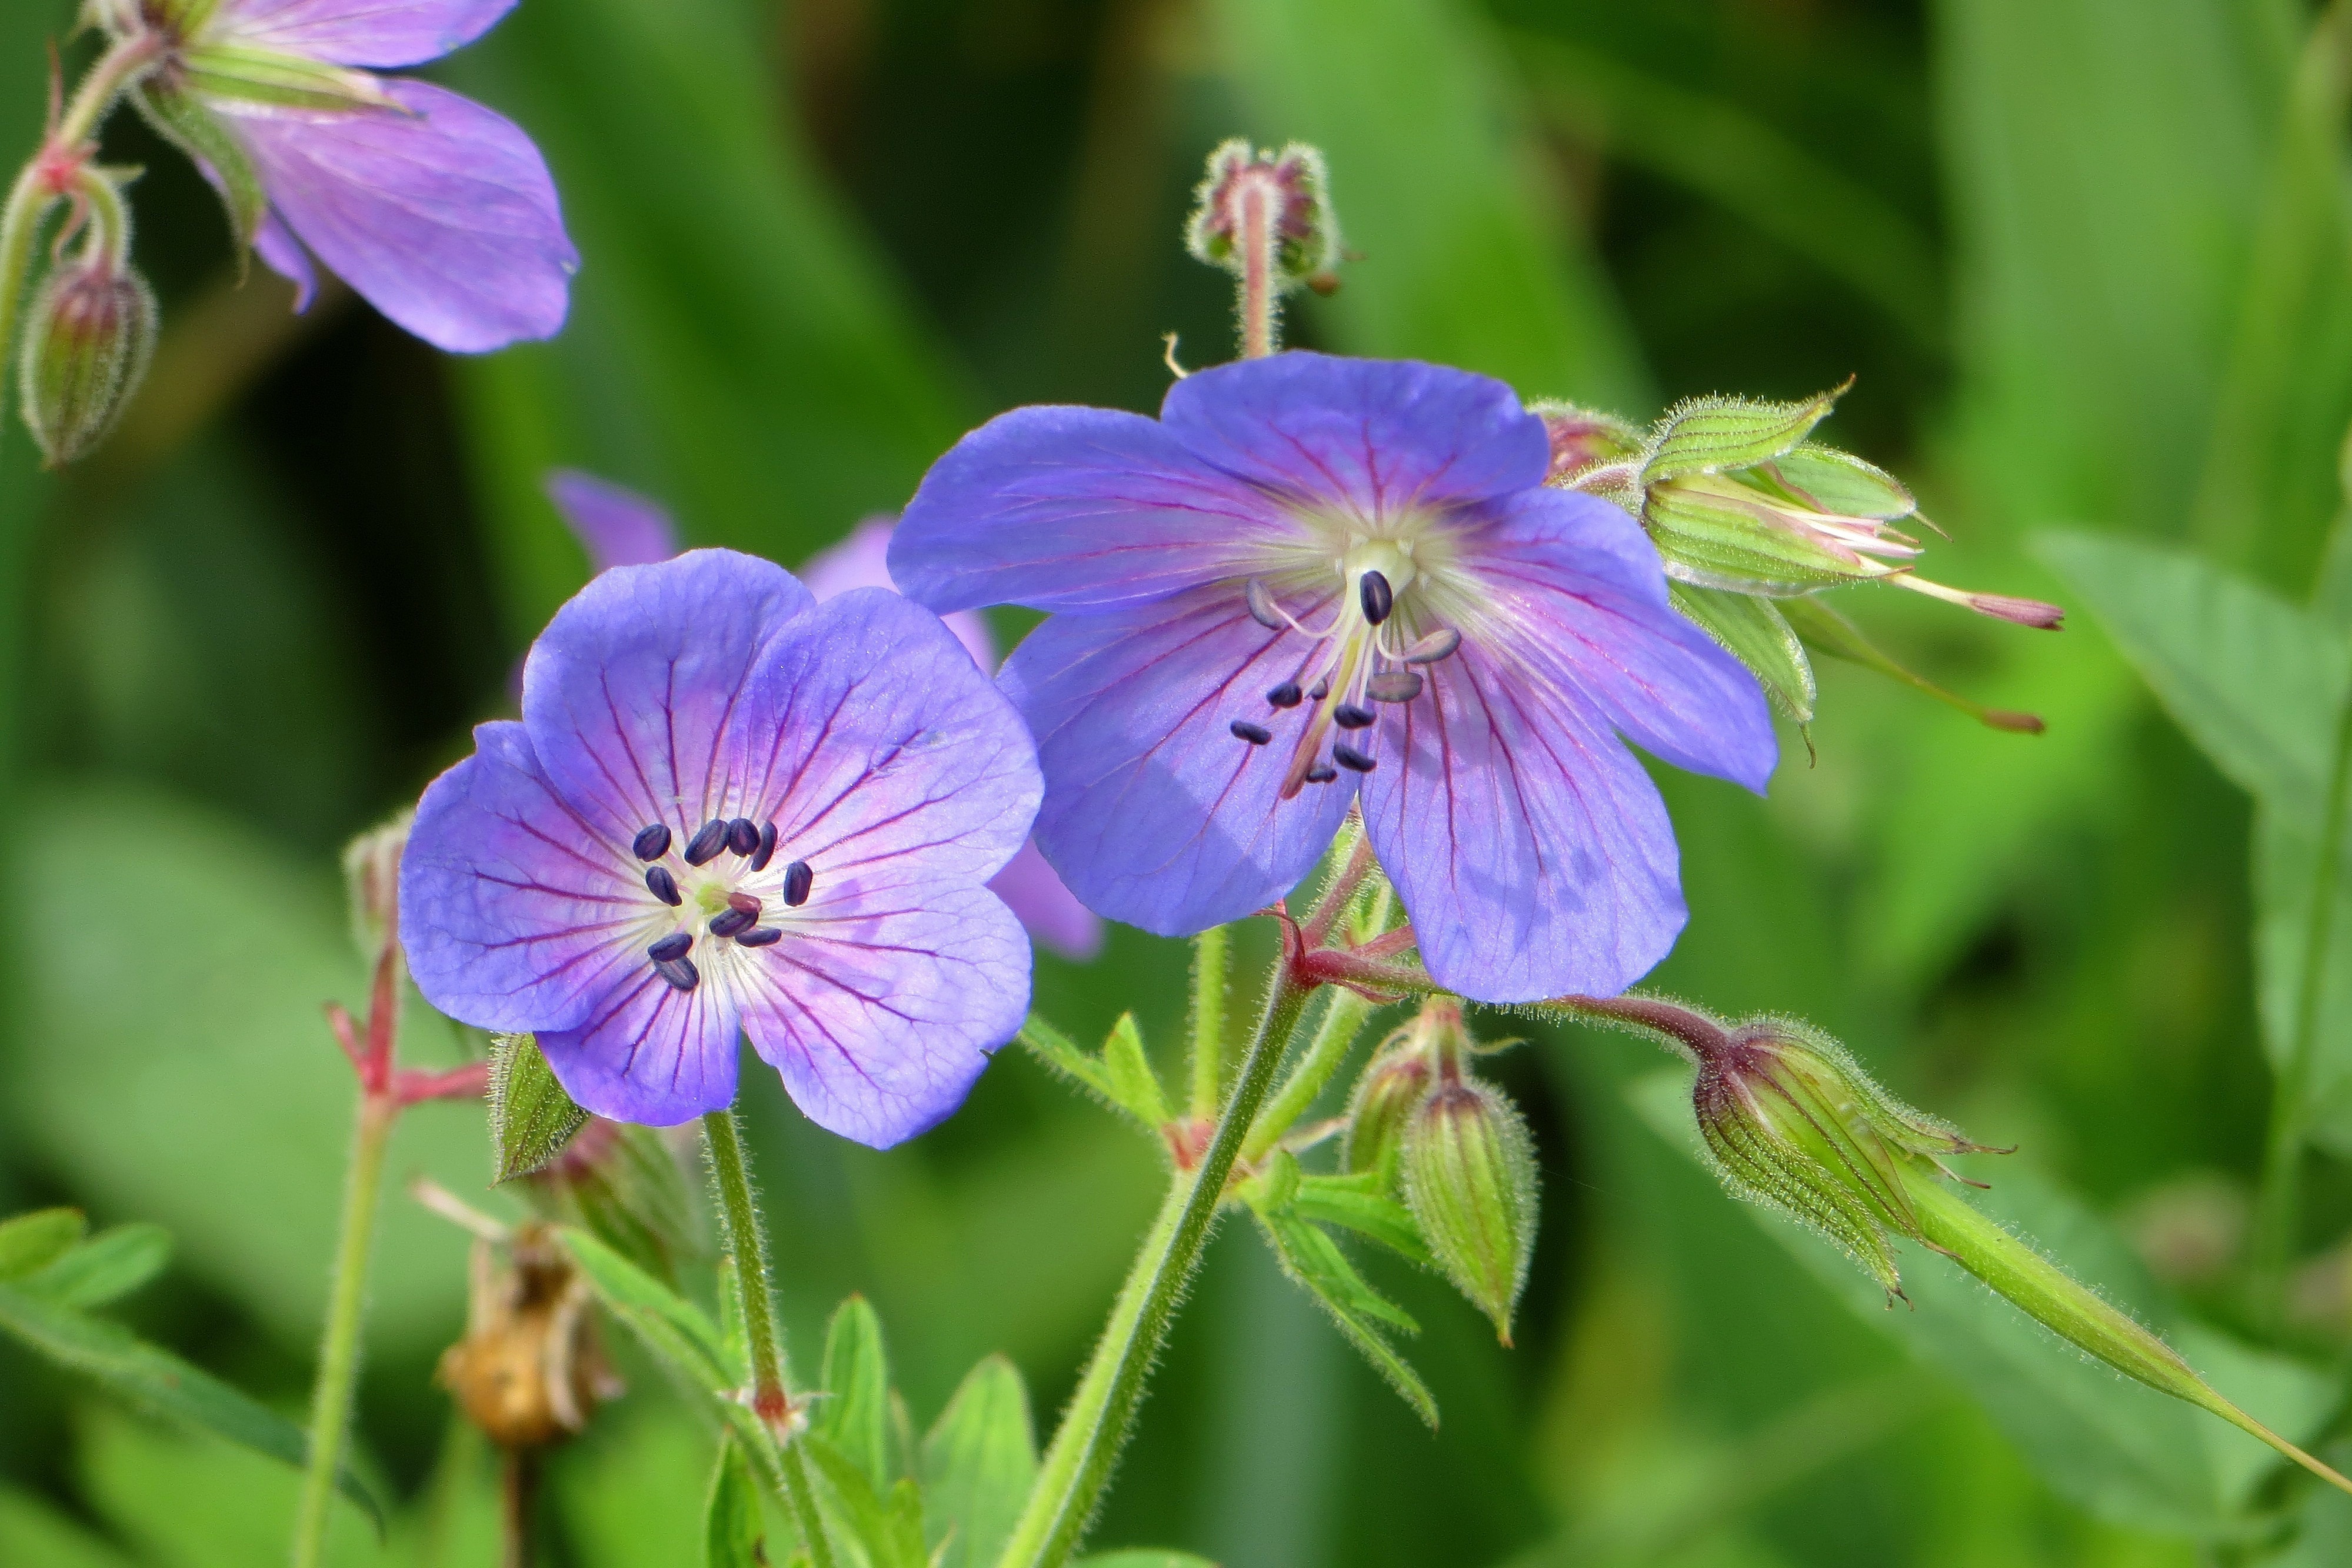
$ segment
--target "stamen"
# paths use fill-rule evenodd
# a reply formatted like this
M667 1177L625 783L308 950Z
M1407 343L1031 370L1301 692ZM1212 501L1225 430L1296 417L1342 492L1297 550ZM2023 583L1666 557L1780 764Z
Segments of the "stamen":
M756 852L760 841L761 830L758 824L745 818L737 818L729 822L728 846L736 855L748 857Z
M774 822L769 821L761 828L757 848L751 857L750 870L755 873L764 870L771 862L778 841L778 833Z
M1273 737L1272 731L1265 727L1246 720L1235 719L1229 726L1229 730L1232 735L1255 747L1268 744Z
M1418 640L1405 650L1402 656L1402 663L1423 664L1437 663L1451 655L1460 645L1461 636L1457 629L1441 628Z
M752 925L757 918L756 915L736 908L730 907L711 919L708 928L713 937L722 938L733 936Z
M1260 580L1253 579L1246 583L1245 595L1248 611L1253 619L1268 630L1279 632L1290 629L1291 622L1282 612L1269 591Z
M1341 727L1347 729L1360 729L1370 726L1375 722L1377 715L1370 710L1353 704L1342 703L1334 709L1333 719Z
M1385 575L1376 570L1367 570L1360 578L1360 600L1365 621L1375 628L1389 619L1393 609L1394 598L1392 588Z
M1318 680L1307 694L1308 700L1319 703L1328 696L1329 690L1329 682L1327 678Z
M674 988L682 992L692 992L698 985L700 977L698 968L689 958L680 957L674 959L656 962L654 967L657 974Z
M1408 703L1420 695L1424 685L1423 675L1411 671L1399 671L1375 675L1367 682L1366 690L1374 700L1384 703Z
M693 939L689 934L681 932L669 935L648 946L647 956L657 964L684 957L691 949Z
M790 863L786 869L783 886L783 898L787 906L799 907L805 904L812 892L814 877L813 868L805 861L796 861Z
M756 919L762 910L762 903L757 896L740 891L729 893L727 902L731 909L747 914Z
M1328 765L1318 763L1309 767L1302 776L1307 782L1318 784L1328 783L1337 779L1337 770Z
M1297 681L1286 681L1273 687L1266 693L1266 700L1274 706L1286 709L1297 706L1303 699L1303 692Z
M681 904L682 896L672 873L664 866L653 865L646 870L645 878L648 890L666 904L675 907Z
M671 842L671 832L667 825L656 823L641 829L633 841L632 849L636 858L643 862L658 861L667 851Z
M684 851L683 859L690 865L698 867L712 860L729 844L730 824L726 820L712 820L698 831Z
M784 935L779 927L758 926L743 932L735 938L738 947L761 947L775 944Z
M1339 766L1359 773L1370 773L1376 767L1376 759L1344 743L1336 743L1333 748L1333 758Z

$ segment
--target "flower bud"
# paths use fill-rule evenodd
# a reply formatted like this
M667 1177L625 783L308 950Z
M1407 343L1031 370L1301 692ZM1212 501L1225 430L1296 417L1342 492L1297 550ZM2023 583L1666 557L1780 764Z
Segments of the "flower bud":
M1641 454L1646 442L1639 428L1615 416L1552 399L1531 402L1528 411L1542 418L1550 444L1551 461L1546 482L1559 486L1573 486L1580 476L1601 465L1622 463Z
M1429 1093L1433 1072L1429 1054L1413 1043L1378 1054L1357 1082L1348 1107L1341 1158L1342 1169L1349 1174L1392 1170L1409 1123Z
M1197 259L1241 277L1246 267L1247 206L1255 200L1265 201L1275 283L1282 289L1312 285L1320 290L1340 252L1338 223L1328 194L1328 173L1322 153L1312 146L1293 142L1276 154L1256 152L1245 139L1224 141L1210 155L1206 174L1196 192L1196 207L1187 227L1187 247Z
M156 334L158 312L152 293L134 270L100 246L61 265L44 281L27 313L19 356L19 371L26 420L49 466L69 465L95 448L112 429L147 371Z
M1527 1274L1537 1228L1536 1169L1530 1138L1517 1110L1495 1089L1463 1073L1453 1061L1441 1064L1438 1083L1408 1120L1399 1159L1407 1204L1433 1257L1454 1285L1495 1322L1501 1343L1510 1345L1510 1317Z
M405 810L351 841L343 852L342 861L353 937L363 957L373 962L396 929L398 881L401 858L415 816L414 810Z

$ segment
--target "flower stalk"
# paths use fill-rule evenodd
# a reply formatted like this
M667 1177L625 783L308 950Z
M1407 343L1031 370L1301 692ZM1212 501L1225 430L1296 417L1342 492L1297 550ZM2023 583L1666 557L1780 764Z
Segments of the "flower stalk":
M364 1315L366 1276L379 1207L385 1155L400 1107L386 1095L366 1094L362 1099L346 1178L327 1322L312 1401L309 1460L299 1504L292 1561L296 1568L315 1568L321 1562L337 1477L347 1444L359 1364L361 1331Z

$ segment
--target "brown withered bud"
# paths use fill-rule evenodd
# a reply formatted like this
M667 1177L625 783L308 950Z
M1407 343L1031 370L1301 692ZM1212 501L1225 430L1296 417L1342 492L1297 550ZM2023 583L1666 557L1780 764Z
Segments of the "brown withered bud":
M542 1227L529 1224L515 1230L501 1260L493 1242L477 1239L472 1254L467 1329L465 1337L443 1354L436 1375L475 1425L503 1448L526 1450L556 1443L583 1430L596 1406L623 1392L604 1353L594 1322L589 1288Z

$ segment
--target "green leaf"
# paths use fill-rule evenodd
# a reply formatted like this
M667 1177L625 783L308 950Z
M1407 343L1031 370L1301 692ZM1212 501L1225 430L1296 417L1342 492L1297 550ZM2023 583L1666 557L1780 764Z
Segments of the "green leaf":
M847 1535L863 1552L871 1568L928 1568L919 1520L919 1500L910 1533L907 1514L898 1506L896 1497L887 1503L858 1465L819 1433L810 1431L794 1440L815 1469L819 1506L837 1531Z
M103 1306L136 1291L163 1270L172 1254L172 1241L163 1228L143 1222L112 1228L80 1244L36 1272L16 1281L23 1291L72 1309L85 1311Z
M730 1370L730 1360L718 1329L702 1311L604 1242L578 1228L562 1228L557 1236L604 1307L627 1326L662 1364L697 1390L730 1397L742 1380Z
M1102 1056L1111 1092L1118 1103L1145 1126L1155 1131L1170 1120L1160 1082L1145 1051L1140 1032L1131 1013L1122 1013L1105 1041Z
M1191 1553L1170 1550L1150 1549L1123 1549L1105 1553L1094 1554L1080 1560L1076 1568L1219 1568L1214 1562Z
M80 1210L69 1207L55 1207L16 1216L0 1224L0 1282L16 1280L47 1267L80 1243L87 1233L87 1218Z
M507 1182L542 1168L558 1157L589 1116L564 1091L530 1033L495 1036L489 1056L489 1128L492 1145L494 1181Z
M2281 1068L2293 1058L2308 1008L2312 1046L2308 1088L2312 1135L2337 1154L2352 1155L2352 834L2347 835L2332 881L2316 975L2311 974L2312 939L2323 858L2319 836L2267 806L2255 811L2252 839L2256 1000L2267 1057Z
M299 1469L308 1462L308 1439L301 1428L239 1391L166 1351L139 1340L120 1325L86 1315L12 1285L0 1284L0 1328L42 1356L96 1383L144 1414L168 1418L222 1437ZM386 1513L373 1495L346 1467L338 1476L338 1490L383 1530Z
M731 1433L721 1433L707 1507L704 1533L704 1562L707 1568L766 1568L765 1521L751 1467Z
M1687 400L1670 410L1661 422L1640 476L1643 485L1656 485L1683 475L1723 472L1753 466L1791 451L1829 413L1843 389L1838 387L1800 402L1777 403L1721 395Z
M1773 602L1764 597L1673 581L1668 584L1673 605L1754 674L1779 709L1801 727L1813 720L1817 693L1813 672L1798 635Z
M991 1354L969 1372L922 1442L920 1459L930 1546L938 1555L938 1568L992 1568L1021 1511L1037 1472L1038 1458L1028 1396L1020 1374L1006 1358Z
M1416 1373L1391 1346L1375 1323L1383 1323L1416 1334L1419 1325L1400 1308L1383 1299L1366 1283L1327 1233L1315 1225L1290 1216L1253 1212L1286 1274L1307 1290L1332 1318L1339 1329L1427 1425L1435 1429L1439 1422L1435 1402Z
M1369 1171L1347 1176L1314 1175L1302 1177L1288 1207L1299 1218L1342 1226L1383 1245L1422 1268L1436 1268L1409 1209L1385 1190L1380 1172Z
M822 1385L825 1394L816 1406L812 1426L857 1467L877 1493L890 1484L889 1439L889 1375L881 1325L877 1312L862 1296L853 1295L842 1302L832 1317L824 1346Z
M1017 1039L1051 1069L1093 1093L1107 1105L1122 1108L1105 1064L1083 1051L1063 1033L1041 1017L1032 1013L1024 1022Z

